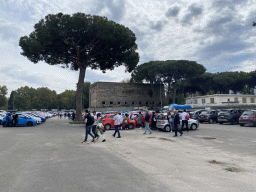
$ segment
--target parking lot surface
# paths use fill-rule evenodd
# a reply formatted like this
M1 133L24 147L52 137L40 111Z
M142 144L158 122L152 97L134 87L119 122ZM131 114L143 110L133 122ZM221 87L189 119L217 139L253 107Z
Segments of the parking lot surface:
M241 191L256 191L255 141L255 128L236 125L200 124L199 130L187 132L185 130L183 136L173 137L174 133L153 130L153 134L143 134L144 129L122 130L120 139L112 137L113 130L105 132L107 142L101 143L102 137L95 143L80 144L84 137L84 125L70 125L68 119L49 118L45 124L34 127L8 128L0 128L1 145L0 154L1 160L0 165L0 192L19 191L126 191L188 191L192 192ZM232 172L225 169L235 170Z

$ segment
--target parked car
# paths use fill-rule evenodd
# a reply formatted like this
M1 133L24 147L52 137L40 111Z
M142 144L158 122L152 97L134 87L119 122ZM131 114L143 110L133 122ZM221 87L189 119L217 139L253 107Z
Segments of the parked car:
M156 126L158 129L162 129L167 132L170 132L171 130L167 117L167 113L162 113L164 114L158 114L157 117L157 121ZM194 130L196 130L199 126L199 124L197 120L193 119L190 118L188 121L188 125L189 129ZM181 128L182 123L181 116L180 117L180 124L179 128Z
M0 125L1 123L1 122L6 115L4 113L0 113Z
M114 119L115 114L107 114L107 115L103 117L103 119L102 123L104 127L106 130L110 130L111 128L115 128L114 122L113 117ZM136 122L130 119L129 119L128 123L129 127L129 129L134 129L132 128L136 127ZM123 121L122 128L125 128L125 124Z
M200 114L201 114L202 111L205 111L203 110L197 110L193 112L190 112L190 117L193 119L198 119Z
M18 115L18 123L15 125L19 126L21 125L26 126L30 126L37 125L37 123L34 119L26 117L27 116L22 115ZM6 118L5 116L1 123L3 127L6 125Z
M218 120L219 124L228 123L233 124L231 125L237 124L239 123L239 119L242 114L244 111L245 110L235 109L224 109L226 110L221 110L218 114Z
M200 114L198 119L200 123L207 122L211 123L216 122L218 122L218 119L217 119L219 111L217 110L205 110L200 113L202 114Z
M256 111L254 110L250 111L244 111L242 115L240 116L239 121L240 126L244 126L246 124L256 126Z

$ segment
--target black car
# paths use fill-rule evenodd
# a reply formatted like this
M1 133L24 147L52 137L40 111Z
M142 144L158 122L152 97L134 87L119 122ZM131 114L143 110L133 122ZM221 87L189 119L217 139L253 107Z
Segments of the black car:
M244 111L245 110L235 109L224 109L226 110L221 110L218 114L218 122L221 124L225 123L229 123L233 125L239 123L239 118L242 114Z
M218 118L218 112L220 111L216 110L204 110L199 116L198 120L200 123L207 122L211 123L216 122L218 122L217 116Z

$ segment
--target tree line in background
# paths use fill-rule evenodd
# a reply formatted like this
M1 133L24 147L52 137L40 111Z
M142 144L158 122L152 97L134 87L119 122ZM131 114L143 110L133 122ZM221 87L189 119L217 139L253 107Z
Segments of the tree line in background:
M165 92L166 100L165 104L169 104L173 103L180 104L185 104L185 98L194 95L221 94L229 94L230 89L233 93L250 94L254 94L254 89L256 85L256 71L248 72L231 72L211 73L207 72L204 66L193 61L183 60L169 60L165 61L151 61L147 63L142 64L136 67L132 73L131 77L130 82L135 83L149 82L152 86L153 94L154 99L156 94L153 88L154 84L165 84Z
M9 100L6 96L8 90L6 86L0 86L0 109L11 110L21 110L23 111L35 109L39 110L42 109L76 109L76 91L70 90L65 90L63 93L57 94L55 90L51 90L46 87L41 87L36 89L31 87L30 89L28 86L18 88L17 90L11 92ZM82 102L83 108L89 108L89 90L91 83L86 81L83 85L83 98Z
M185 104L185 98L192 95L223 94L228 94L231 89L234 93L249 94L254 94L254 89L256 85L256 71L246 72L231 72L211 73L207 72L203 66L193 61L181 60L168 60L166 61L151 61L137 66L132 73L130 80L126 79L121 82L126 83L141 83L146 82L150 83L152 87L152 91L151 95L155 98L156 94L160 94L154 91L154 84L164 84L165 90L165 104L175 103L180 104ZM17 89L16 91L12 91L9 100L6 96L8 90L6 86L0 86L0 109L15 109L20 110L43 109L76 109L76 91L71 90L67 90L60 94L58 94L53 89L53 91L46 87L36 88L30 88L27 86ZM89 108L89 91L91 83L86 81L83 85L83 95L82 102L83 108Z

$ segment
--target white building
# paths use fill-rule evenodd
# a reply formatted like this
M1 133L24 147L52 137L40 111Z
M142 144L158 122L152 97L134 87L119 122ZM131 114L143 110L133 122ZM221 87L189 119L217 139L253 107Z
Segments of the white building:
M193 107L205 106L232 105L256 105L256 95L246 95L220 94L216 94L212 95L208 95L191 97L186 98L186 103L187 105L191 105Z

